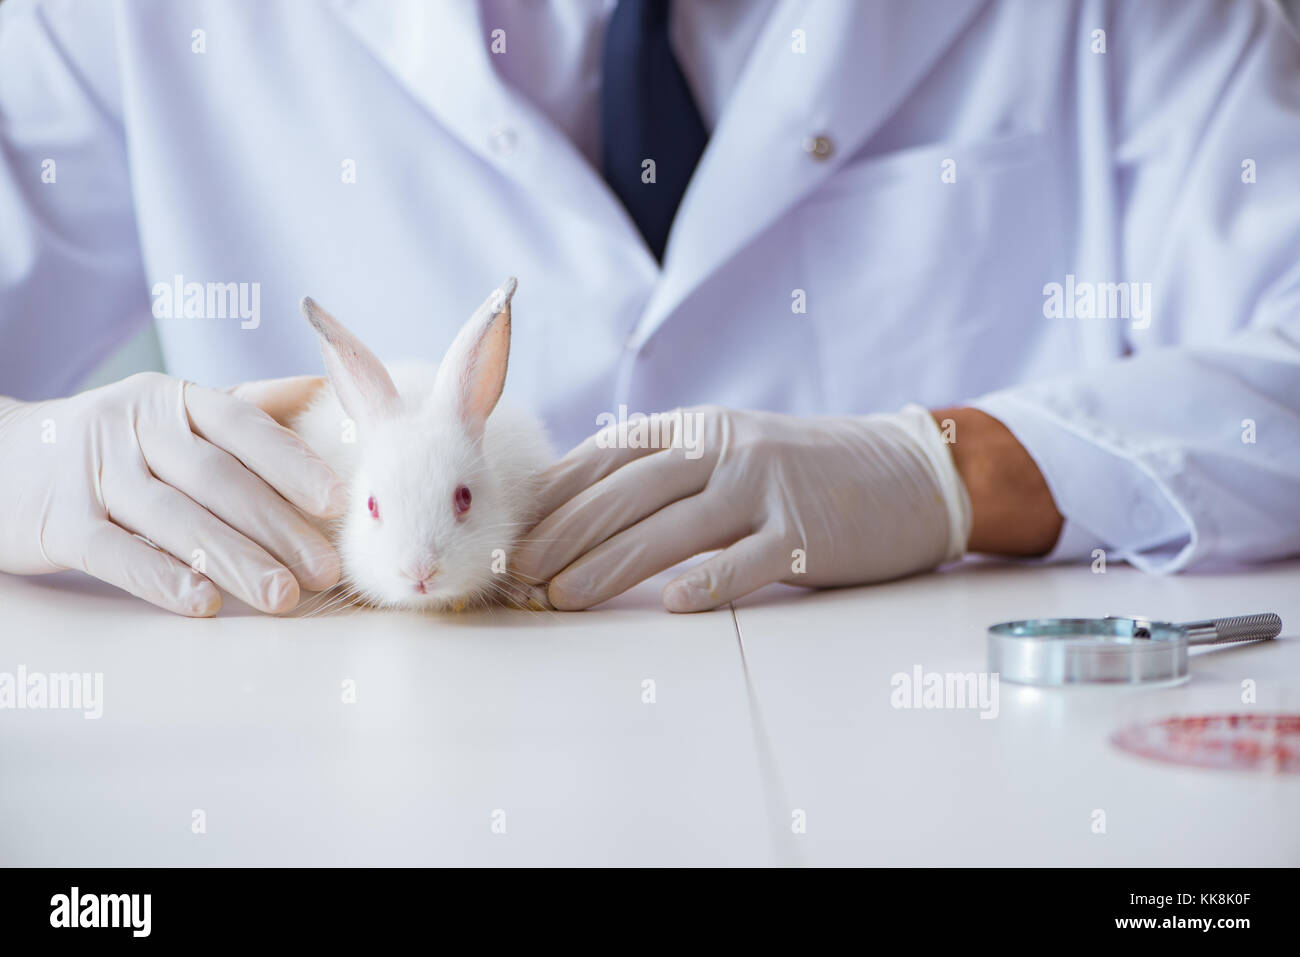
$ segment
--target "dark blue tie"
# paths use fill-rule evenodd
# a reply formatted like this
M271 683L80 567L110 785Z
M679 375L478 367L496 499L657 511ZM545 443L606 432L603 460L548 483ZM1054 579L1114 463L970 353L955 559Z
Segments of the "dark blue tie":
M706 144L708 135L685 79L671 49L668 36L669 0L620 0L608 24L604 50L601 104L603 175L630 214L657 260L662 261L669 230L682 197ZM654 182L647 182L646 159L654 161Z

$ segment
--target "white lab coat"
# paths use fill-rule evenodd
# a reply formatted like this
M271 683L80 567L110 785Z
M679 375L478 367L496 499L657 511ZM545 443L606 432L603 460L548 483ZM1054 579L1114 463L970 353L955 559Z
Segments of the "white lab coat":
M680 208L661 271L610 189L561 133L498 79L472 2L75 2L7 0L0 14L0 390L23 398L63 394L132 330L155 321L169 373L211 385L320 370L316 344L296 305L308 293L357 330L382 357L437 356L471 308L509 274L519 278L508 394L541 411L564 444L593 431L597 414L707 402L804 414L840 414L975 401L1007 423L1036 458L1068 523L1057 556L1086 556L1094 546L1158 570L1217 560L1254 560L1300 552L1300 46L1274 6L1251 3L781 0L755 44ZM260 284L260 320L153 318L153 285L184 281ZM1152 311L1145 329L1138 320L1045 316L1045 286L1070 282L1150 283ZM830 143L829 157L807 149L817 136Z

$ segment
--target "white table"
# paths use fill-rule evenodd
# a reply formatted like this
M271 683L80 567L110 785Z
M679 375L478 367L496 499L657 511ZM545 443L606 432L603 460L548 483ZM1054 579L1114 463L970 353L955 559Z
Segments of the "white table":
M1108 743L1109 734L1129 721L1180 714L1300 710L1300 640L1197 652L1190 683L1169 688L1032 690L1002 683L996 720L973 711L892 708L891 676L900 671L977 672L985 668L984 626L1011 617L1140 613L1174 620L1268 610L1280 612L1292 637L1300 630L1300 563L1227 575L1150 578L1123 567L1042 568L977 564L877 587L816 593L777 587L710 614L672 617L658 608L659 579L589 613L496 612L437 617L353 609L315 617L265 618L231 601L214 621L177 619L75 574L23 579L0 575L0 672L102 672L105 708L99 721L70 710L0 710L0 865L389 864L1300 864L1300 777L1178 768L1129 756ZM1241 703L1241 680L1257 681L1257 703ZM1106 833L1093 833L1096 810L1106 812ZM355 682L356 703L344 702L345 681ZM205 832L193 832L194 811L203 811Z

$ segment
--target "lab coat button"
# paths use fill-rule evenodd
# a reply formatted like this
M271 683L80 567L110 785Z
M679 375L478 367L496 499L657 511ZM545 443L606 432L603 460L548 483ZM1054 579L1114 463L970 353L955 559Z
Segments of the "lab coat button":
M506 125L492 129L489 138L489 146L494 153L503 156L507 156L515 152L518 140L514 129Z
M820 160L827 160L833 152L833 145L829 137L822 135L809 137L804 140L803 149L815 159Z

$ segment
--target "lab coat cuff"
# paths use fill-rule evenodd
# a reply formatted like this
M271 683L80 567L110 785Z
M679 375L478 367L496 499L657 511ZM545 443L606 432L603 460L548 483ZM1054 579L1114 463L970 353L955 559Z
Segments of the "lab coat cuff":
M1085 433L1082 423L1067 423L1009 390L985 396L968 404L1000 420L1024 447L1039 468L1059 510L1066 520L1056 545L1042 561L1075 561L1098 558L1094 550L1102 549L1109 560L1124 560L1148 572L1165 573L1184 568L1195 550L1196 524L1155 475L1143 464L1107 447L1104 442Z
M1096 550L1106 548L1099 536L1076 520L1066 518L1054 547L1049 553L1038 560L1044 563L1072 563L1096 558Z

